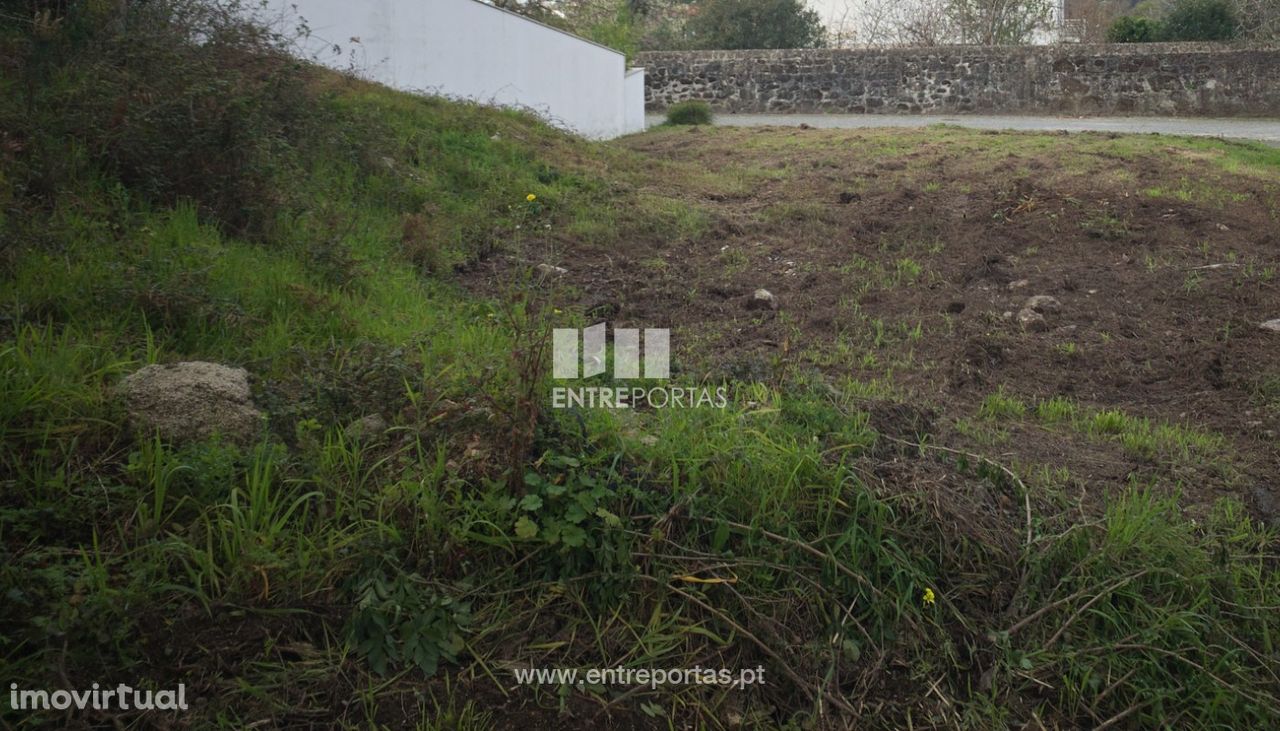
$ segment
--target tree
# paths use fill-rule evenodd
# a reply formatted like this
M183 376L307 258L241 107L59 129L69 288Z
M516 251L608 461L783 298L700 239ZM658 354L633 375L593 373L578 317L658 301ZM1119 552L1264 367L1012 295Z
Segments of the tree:
M1035 41L1037 32L1050 29L1053 8L1058 0L844 0L846 13L836 36L853 45L884 46L896 45L927 46L962 43L990 45L1025 44Z
M1280 40L1280 0L1233 0L1233 4L1239 24L1240 35L1253 41L1271 41Z
M1113 43L1146 43L1160 40L1163 31L1158 22L1147 18L1132 16L1124 16L1117 19L1107 30L1106 41Z
M701 49L747 49L810 48L824 46L825 30L817 13L809 9L799 0L705 0L685 26L689 47Z
M1188 41L1227 41L1235 39L1239 33L1239 24L1234 9L1228 0L1176 0L1170 8L1163 24L1165 40Z
M1032 42L1037 31L1048 29L1052 16L1052 3L1048 0L951 0L949 8L962 42L990 45L1026 44Z

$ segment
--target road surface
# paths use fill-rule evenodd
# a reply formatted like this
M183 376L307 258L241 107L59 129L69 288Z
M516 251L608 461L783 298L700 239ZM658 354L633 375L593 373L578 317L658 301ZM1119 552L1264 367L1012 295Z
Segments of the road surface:
M1085 131L1131 133L1152 133L1257 140L1273 146L1280 146L1280 120L1260 119L1160 118L1148 117L1090 117L1086 118L1033 116L927 115L769 114L716 114L715 124L730 126L796 126L803 124L818 128L919 127L938 124L947 124L980 129L1038 131ZM645 118L650 126L663 123L663 115L650 114Z

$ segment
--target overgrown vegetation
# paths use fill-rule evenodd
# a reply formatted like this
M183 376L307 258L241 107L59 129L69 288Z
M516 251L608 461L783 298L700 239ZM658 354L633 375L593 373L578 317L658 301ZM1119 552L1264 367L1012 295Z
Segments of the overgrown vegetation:
M1197 41L1218 42L1234 40L1242 34L1243 26L1233 0L1175 0L1159 7L1153 18L1142 15L1128 15L1117 18L1107 31L1107 41L1123 43L1166 41Z
M668 108L666 115L667 123L673 125L707 125L712 123L713 115L709 103L694 100L675 104Z
M1067 490L1039 492L1000 456L935 444L936 426L891 385L823 376L781 361L728 375L729 409L565 412L547 409L547 329L588 325L600 314L561 307L563 295L528 266L489 289L464 289L463 274L569 242L616 252L650 241L700 242L725 228L661 176L698 180L731 199L782 174L765 168L739 178L561 134L524 115L410 96L298 66L279 51L284 41L204 1L156 0L144 4L23 2L0 16L0 586L0 681L28 688L185 684L194 709L182 714L4 711L6 725L37 727L487 728L620 725L811 728L956 726L1273 727L1278 719L1276 538L1229 498L1192 523L1170 491L1136 481L1083 520L1059 509ZM247 367L269 421L250 447L215 439L168 443L129 424L114 392L122 377L145 364L207 359ZM1000 388L973 409L975 432L1040 425L1159 459L1182 450L1211 461L1223 446L1208 435L1061 398L1032 401ZM517 686L513 667L680 667L766 668L763 687ZM913 242L890 242L893 266L878 272L886 286L921 287L931 281ZM767 236L823 223L826 210L813 203L752 211ZM936 335L919 325L869 320L859 333L873 354ZM1231 146L1231 161L1249 171L1273 169L1274 157ZM776 133L759 144L799 148L804 141ZM386 430L352 428L376 414ZM1256 398L1275 407L1268 380ZM979 512L960 500L988 495ZM1030 192L1006 214L1021 216Z

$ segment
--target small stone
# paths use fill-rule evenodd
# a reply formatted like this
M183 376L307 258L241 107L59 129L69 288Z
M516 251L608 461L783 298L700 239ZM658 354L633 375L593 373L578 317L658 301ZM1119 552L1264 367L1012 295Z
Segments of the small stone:
M1260 324L1260 327L1265 330L1280 333L1280 319L1273 319Z
M1030 285L1029 279L1020 279L1011 282L1007 285L1009 290L1014 290L1024 288Z
M1224 224L1220 223L1219 223L1217 224L1216 225L1218 230L1221 231L1225 232L1230 230L1228 226Z
M755 291L747 302L745 307L749 310L776 310L779 306L776 298L772 293L767 290L762 288Z
M1029 298L1024 305L1024 309L1029 309L1042 314L1057 312L1061 309L1061 304L1056 298L1046 295L1037 295Z
M1022 325L1024 329L1036 332L1041 332L1047 330L1048 326L1044 316L1040 313L1030 308L1024 308L1017 315L1018 322Z
M1280 527L1280 500L1271 488L1258 486L1253 488L1252 496L1255 509L1264 522L1273 527Z
M536 267L537 271L544 276L561 276L568 273L567 269L545 263L541 263Z

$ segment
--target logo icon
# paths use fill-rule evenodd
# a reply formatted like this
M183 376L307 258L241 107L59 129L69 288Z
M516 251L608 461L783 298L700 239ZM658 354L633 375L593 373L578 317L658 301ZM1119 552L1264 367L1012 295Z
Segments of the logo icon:
M552 408L604 408L608 409L649 408L724 408L727 404L727 387L627 385L555 385L551 391ZM670 330L663 328L616 328L612 334L612 375L614 381L645 380L665 380L670 378ZM609 356L608 329L604 322L582 329L557 328L553 330L552 353L552 376L559 381L587 379L607 373Z
M641 364L643 364L643 377L647 379L666 379L670 377L670 334L668 329L648 328L643 330L643 349L641 345L641 330L621 328L613 330L613 377L618 380L641 379ZM606 323L599 323L581 330L558 328L553 330L553 376L557 379L589 378L604 373L606 369Z

